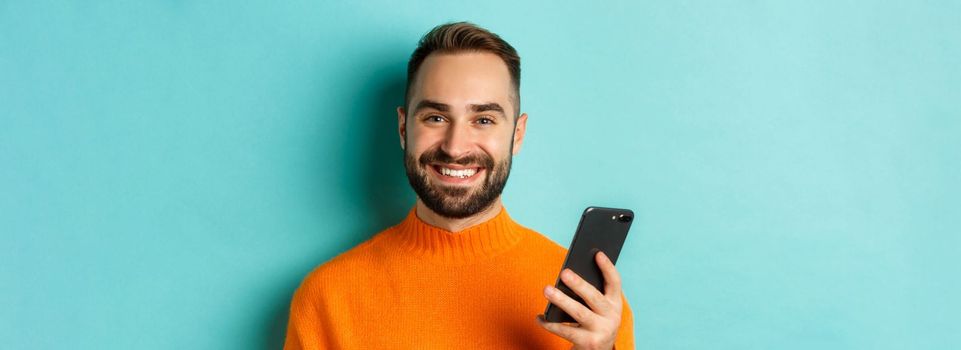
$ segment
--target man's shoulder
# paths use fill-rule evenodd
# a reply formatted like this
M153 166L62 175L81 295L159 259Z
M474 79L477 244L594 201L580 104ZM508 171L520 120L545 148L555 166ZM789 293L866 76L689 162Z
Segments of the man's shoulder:
M389 229L376 234L368 239L322 263L311 270L302 281L302 285L323 286L330 286L349 279L353 275L370 273L371 271L379 268L382 258L380 251L380 243Z
M518 225L522 230L526 231L525 237L529 237L529 241L525 245L534 248L535 251L539 251L551 256L558 256L562 257L566 256L567 250L565 247L559 244L549 237L535 230L522 225Z

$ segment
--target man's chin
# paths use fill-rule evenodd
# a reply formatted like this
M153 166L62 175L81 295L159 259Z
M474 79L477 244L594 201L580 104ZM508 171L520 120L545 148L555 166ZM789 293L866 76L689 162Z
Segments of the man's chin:
M461 219L469 217L475 215L482 210L472 210L468 209L469 205L463 202L453 203L444 202L441 207L436 209L432 208L437 214L447 218L456 219Z
M463 185L461 184L450 184L439 182L432 182L428 185L433 189L435 193L439 193L449 198L466 198L477 193L482 184Z
M464 187L461 189L469 189L469 191L455 195L451 194L444 189L440 189L434 188L434 194L436 195L431 202L440 207L436 211L443 216L448 217L465 217L465 213L471 205L472 202L478 200L474 190L473 190L468 187L454 185L453 187Z

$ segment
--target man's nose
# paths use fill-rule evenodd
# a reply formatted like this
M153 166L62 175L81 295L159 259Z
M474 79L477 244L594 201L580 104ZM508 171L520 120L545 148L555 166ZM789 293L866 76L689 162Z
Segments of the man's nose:
M441 149L454 158L457 159L470 152L470 148L473 141L469 125L465 125L464 123L453 123L447 131Z

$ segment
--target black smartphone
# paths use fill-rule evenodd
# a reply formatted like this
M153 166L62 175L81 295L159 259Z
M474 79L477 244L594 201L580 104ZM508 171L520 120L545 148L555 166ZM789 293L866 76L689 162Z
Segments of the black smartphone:
M561 271L566 268L570 269L604 294L604 282L603 275L595 260L595 254L600 251L605 253L615 264L634 218L633 212L628 209L597 207L592 206L585 209L580 221ZM548 303L544 318L549 322L566 322L577 323L574 319L560 308ZM559 273L555 287L582 304L587 305L583 299L562 282Z

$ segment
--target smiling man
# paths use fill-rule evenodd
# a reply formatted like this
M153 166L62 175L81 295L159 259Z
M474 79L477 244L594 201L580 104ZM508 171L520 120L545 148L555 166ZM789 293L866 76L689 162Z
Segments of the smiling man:
M565 256L565 249L542 235L513 221L500 200L507 181L513 156L519 152L525 135L528 116L520 113L520 59L513 47L496 35L467 22L440 25L425 35L409 60L405 105L397 108L399 137L408 179L418 199L402 222L381 232L365 242L318 267L306 277L292 298L285 349L568 349L633 349L632 315L622 295L620 277L612 263L599 253L596 260L606 279L604 294L566 269L560 276L591 306L587 308L552 287ZM539 317L549 300L574 317L578 324L546 323Z

